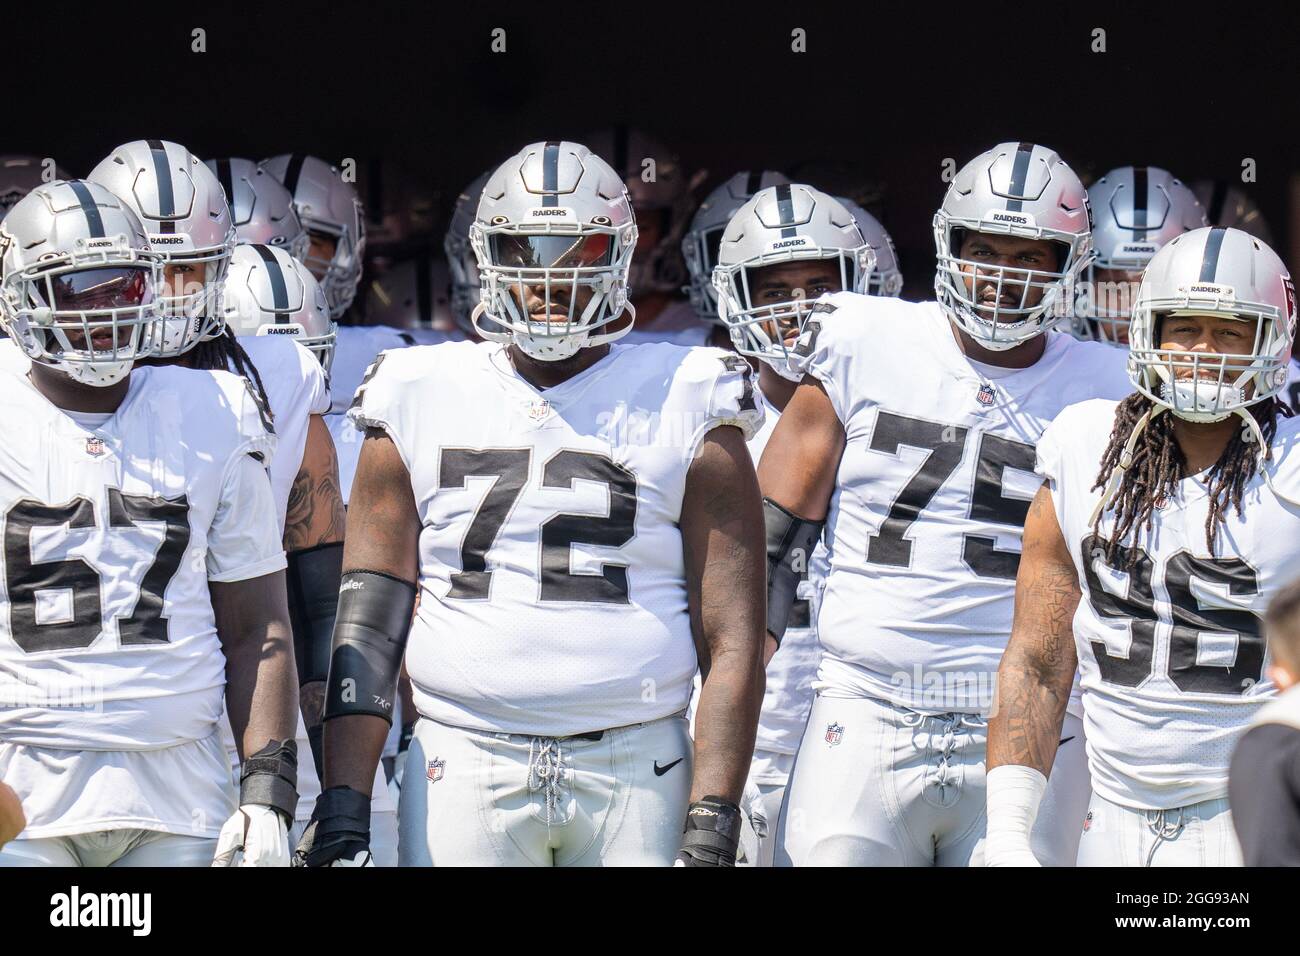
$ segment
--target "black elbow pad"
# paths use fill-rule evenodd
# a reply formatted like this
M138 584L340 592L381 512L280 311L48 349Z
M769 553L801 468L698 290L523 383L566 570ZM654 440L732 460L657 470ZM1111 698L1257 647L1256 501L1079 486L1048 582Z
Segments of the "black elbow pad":
M293 632L295 655L300 685L327 679L332 639L339 597L343 548L342 541L288 553L287 581L290 618Z
M382 717L391 724L393 700L415 605L416 589L412 584L378 572L359 570L343 574L340 586L323 717L324 721L344 715L365 714Z
M814 548L820 537L824 521L810 521L794 515L769 498L763 499L768 568L767 629L779 643L786 629L800 580L805 575Z

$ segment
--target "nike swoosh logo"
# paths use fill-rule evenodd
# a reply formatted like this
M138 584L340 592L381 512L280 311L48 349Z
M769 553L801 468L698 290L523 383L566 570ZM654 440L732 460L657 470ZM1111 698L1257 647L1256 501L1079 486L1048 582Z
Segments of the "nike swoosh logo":
M662 767L660 767L656 759L654 763L654 772L656 776L661 776L670 770L685 758L680 758Z
M1059 741L1058 748L1071 740L1075 739L1073 735L1069 737L1064 738Z

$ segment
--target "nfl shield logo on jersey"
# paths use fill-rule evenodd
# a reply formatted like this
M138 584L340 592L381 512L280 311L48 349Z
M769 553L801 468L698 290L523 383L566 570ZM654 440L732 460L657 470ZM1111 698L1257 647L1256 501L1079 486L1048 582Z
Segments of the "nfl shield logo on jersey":
M104 443L102 439L97 437L87 437L85 447L86 454L93 458L101 457L105 451Z
M530 405L527 413L529 418L536 422L540 422L548 416L551 407L549 401L545 399L540 399Z
M833 722L827 726L825 734L825 741L831 746L836 746L841 743L844 731L843 725Z
M990 384L984 383L979 389L976 397L978 402L985 407L989 407L994 403L995 397L995 392L994 387Z
M427 762L427 778L431 783L435 783L442 779L444 773L445 763L444 759L435 758Z

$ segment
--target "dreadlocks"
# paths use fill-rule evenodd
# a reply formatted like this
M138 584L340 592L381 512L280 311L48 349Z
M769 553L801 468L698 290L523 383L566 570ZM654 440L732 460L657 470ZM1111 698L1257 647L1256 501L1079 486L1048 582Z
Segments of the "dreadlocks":
M259 373L244 349L226 326L216 337L202 341L190 350L191 367L204 370L228 370L232 367L254 387L268 418L273 421L273 413Z
M1120 543L1132 532L1135 545L1138 531L1143 528L1151 532L1153 508L1176 493L1176 486L1186 475L1186 460L1174 436L1172 415L1166 412L1151 419L1134 448L1131 466L1125 471L1111 506L1115 513L1115 533L1106 545L1106 560L1113 566L1118 566ZM1256 472L1260 451L1251 441L1243 440L1243 430L1236 430L1206 478L1210 505L1205 526L1207 547L1214 554L1219 527L1230 504L1240 516L1243 490ZM1154 407L1153 401L1140 393L1134 393L1118 404L1109 443L1103 455L1100 471L1093 490L1106 487L1138 420ZM1288 406L1274 397L1254 404L1247 409L1259 425L1265 440L1264 457L1271 457L1270 446L1276 431L1277 418L1293 414ZM1128 568L1137 561L1138 548L1129 550ZM1101 514L1093 525L1093 532L1100 538Z

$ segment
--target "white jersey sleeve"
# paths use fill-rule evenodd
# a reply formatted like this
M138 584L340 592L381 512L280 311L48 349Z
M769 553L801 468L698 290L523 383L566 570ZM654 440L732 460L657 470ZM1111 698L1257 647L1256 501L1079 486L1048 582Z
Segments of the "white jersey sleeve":
M1114 511L1106 512L1096 533L1088 521L1102 491L1092 489L1115 421L1116 402L1090 401L1064 410L1049 430L1038 466L1051 483L1061 529L1078 569L1081 597L1073 622L1080 669L1089 766L1094 790L1108 801L1143 809L1167 809L1225 796L1229 763L1234 745L1275 690L1266 676L1266 648L1261 619L1269 599L1300 567L1300 508L1275 494L1257 473L1245 487L1240 514L1229 506L1212 552L1205 538L1210 497L1200 476L1183 479L1172 498L1153 509L1152 528L1124 541L1116 559L1106 556L1114 527ZM1282 418L1273 446L1272 485L1288 497L1300 498L1300 421Z
M764 422L764 411L756 396L755 377L749 364L740 356L725 350L711 347L693 347L685 350L686 358L674 383L676 389L700 389L702 396L699 426L692 433L684 448L688 460L693 459L704 437L714 428L726 425L737 427L748 443L760 430ZM685 403L692 408L696 402L688 399Z
M277 440L276 453L269 470L278 521L283 530L291 490L302 465L310 416L326 414L330 407L331 397L323 369L314 355L294 339L281 336L247 336L239 339L257 371L265 389Z

